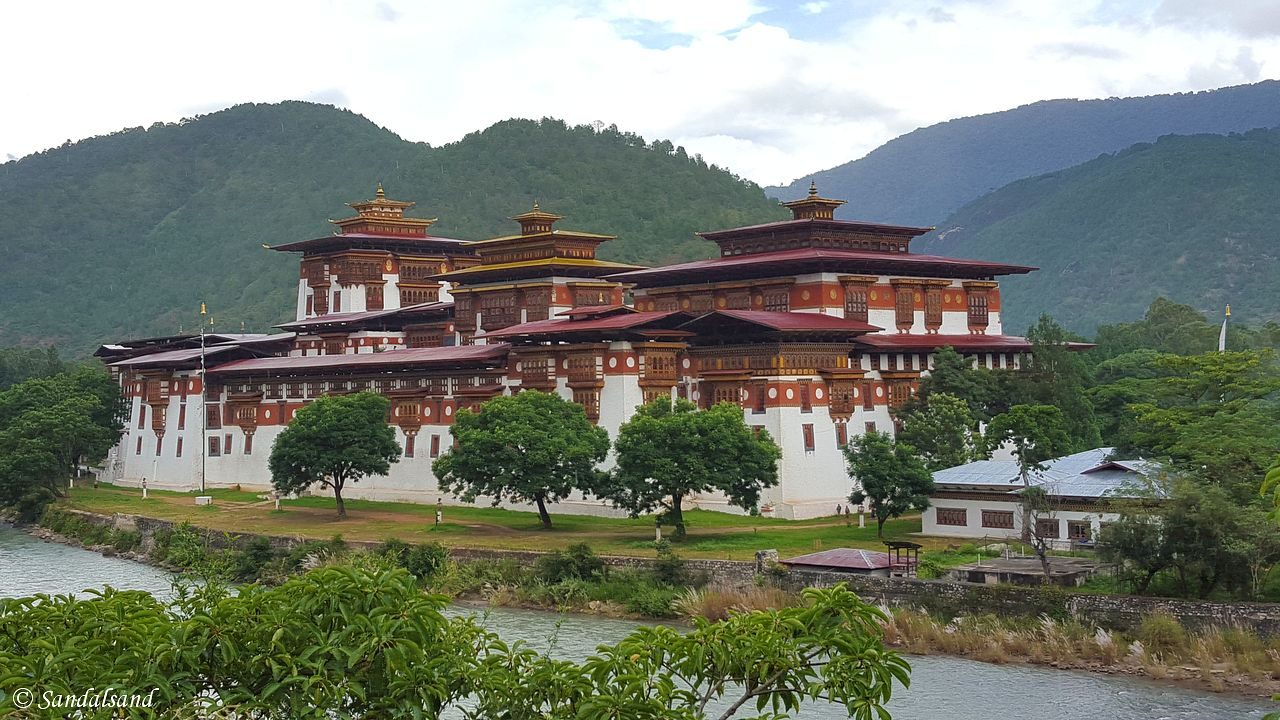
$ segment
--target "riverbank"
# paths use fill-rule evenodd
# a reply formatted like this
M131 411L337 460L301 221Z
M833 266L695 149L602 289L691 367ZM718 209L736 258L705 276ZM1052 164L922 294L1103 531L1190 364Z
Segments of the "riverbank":
M366 555L398 564L419 576L425 589L461 600L493 606L549 610L607 617L664 620L703 617L717 621L732 611L783 607L798 602L798 594L763 582L764 587L717 587L682 560L670 554L654 568L609 568L588 547L544 556L536 561L463 559L438 545L411 546L397 541L355 547L338 538L326 542L304 541L290 547L275 547L265 538L228 538L228 547L213 547L208 538L185 526L144 538L56 512L46 519L58 529L30 527L26 530L45 540L80 547L179 572L214 573L242 581L279 582L290 575L326 562L354 560ZM885 639L893 646L915 655L942 654L996 664L1017 664L1143 678L1193 689L1267 698L1280 691L1280 641L1231 630L1187 631L1174 618L1154 616L1133 634L1112 632L1077 621L994 616L939 618L916 610L886 607Z

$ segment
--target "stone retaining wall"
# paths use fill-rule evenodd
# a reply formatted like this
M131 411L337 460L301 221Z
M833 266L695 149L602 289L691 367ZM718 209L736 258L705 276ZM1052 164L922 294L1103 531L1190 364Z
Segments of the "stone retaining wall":
M946 617L967 614L1070 617L1111 629L1130 632L1151 614L1164 614L1177 618L1186 628L1240 627L1264 636L1280 636L1280 603L1225 603L1133 596L1077 594L1061 588L979 584L949 581L891 578L813 570L766 571L760 581L756 562L693 559L684 561L687 571L716 586L744 589L766 581L796 592L806 587L829 587L842 582L870 602L887 606L915 608ZM66 510L97 524L139 533L143 551L151 550L156 531L176 527L174 522L132 515L104 515ZM512 561L525 565L533 565L544 552L458 548L449 550L451 558L462 563ZM215 548L242 548L258 536L195 528ZM653 559L627 556L601 556L609 567L646 569L652 566ZM300 537L266 536L275 549L286 550L304 541ZM348 541L350 548L372 549L381 543L364 541Z

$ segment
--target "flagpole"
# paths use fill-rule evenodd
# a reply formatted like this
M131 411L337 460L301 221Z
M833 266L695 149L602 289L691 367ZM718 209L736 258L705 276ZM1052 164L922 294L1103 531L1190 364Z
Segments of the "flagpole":
M207 424L208 414L207 409L206 368L205 353L206 345L206 324L204 319L207 314L206 305L202 302L200 308L200 349L201 411L201 419L202 437L200 443L201 470L200 475L200 495L204 495L206 484L205 480L206 472L207 444Z
M1220 331L1218 351L1221 352L1226 352L1226 347L1228 323L1231 316L1231 311L1229 303L1226 307L1224 319Z

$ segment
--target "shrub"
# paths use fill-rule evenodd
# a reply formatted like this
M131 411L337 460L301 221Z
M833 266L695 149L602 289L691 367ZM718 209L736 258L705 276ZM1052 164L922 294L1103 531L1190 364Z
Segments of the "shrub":
M647 586L641 588L626 601L626 608L630 612L651 617L671 617L673 613L672 608L678 592L670 587L652 586Z
M653 576L657 582L670 586L683 586L689 584L689 578L685 563L673 550L669 542L664 540L657 543L657 557L652 567Z
M381 556L390 560L398 566L404 567L407 556L411 548L408 544L396 538L393 537L386 540L375 550L375 554Z
M238 579L249 581L257 579L266 565L273 559L274 554L269 539L262 537L257 537L249 543L247 547L238 554L237 558L235 574Z
M128 531L116 531L112 534L111 541L111 545L119 552L128 552L136 548L140 543L141 539L139 533Z
M432 578L444 568L448 560L448 551L438 543L430 543L414 546L404 557L403 566L419 579Z
M568 547L565 551L555 551L539 558L535 566L539 577L545 582L553 584L571 578L586 580L602 579L606 577L606 568L603 560L596 555L586 543L578 543Z
M194 567L204 558L206 550L204 541L196 530L187 523L184 523L173 529L168 538L164 560L172 565L182 568L189 568Z
M1149 655L1155 657L1176 656L1186 648L1188 639L1186 631L1175 618L1162 614L1153 614L1144 618L1139 629L1138 638Z

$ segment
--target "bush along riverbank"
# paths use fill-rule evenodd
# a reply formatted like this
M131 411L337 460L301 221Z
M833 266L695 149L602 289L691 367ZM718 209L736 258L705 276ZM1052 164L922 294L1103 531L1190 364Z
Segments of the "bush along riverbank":
M138 533L107 528L78 513L49 509L34 532L41 537L147 563L200 579L277 585L305 571L329 564L377 564L404 568L417 578L423 590L461 601L480 601L493 605L642 619L723 620L738 612L793 607L800 602L799 594L774 585L785 573L758 575L755 587L721 587L682 561L669 543L657 543L655 560L635 568L611 567L584 543L540 556L536 561L473 559L459 560L440 544L411 545L392 538L378 545L352 546L337 536L328 541L301 541L282 547L265 537L225 537L214 543L208 533L186 524L156 530L141 542ZM1114 632L1069 618L982 615L943 617L912 609L885 607L885 642L912 655L945 654L991 663L1018 663L1111 674L1140 676L1211 691L1266 696L1280 693L1280 637L1265 638L1240 629L1187 630L1175 618L1153 614L1131 633Z

